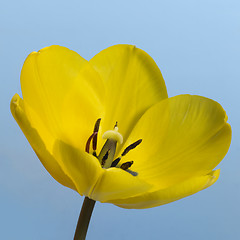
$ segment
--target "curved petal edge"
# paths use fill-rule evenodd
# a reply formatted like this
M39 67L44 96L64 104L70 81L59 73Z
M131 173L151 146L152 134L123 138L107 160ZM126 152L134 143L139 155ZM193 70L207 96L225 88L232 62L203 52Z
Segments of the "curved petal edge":
M218 179L220 174L220 169L212 171L208 174L204 176L196 177L175 185L165 189L160 190L153 192L147 192L141 195L132 198L115 200L115 201L110 202L120 207L130 209L141 209L150 208L170 203L194 194L213 185Z
M56 160L48 150L47 150L45 145L43 141L39 135L36 129L32 127L30 122L25 113L23 100L20 98L18 94L15 94L12 99L10 105L11 113L29 142L36 154L46 169L56 181L67 187L72 188L70 189L76 190L75 186L71 180L62 169L61 167Z

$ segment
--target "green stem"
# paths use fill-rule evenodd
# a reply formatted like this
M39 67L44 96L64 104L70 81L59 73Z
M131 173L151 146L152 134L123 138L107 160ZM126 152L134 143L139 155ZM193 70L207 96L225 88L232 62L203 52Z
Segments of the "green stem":
M90 220L93 210L95 203L95 201L86 197L85 197L80 214L77 225L74 237L74 240L85 240L89 224Z

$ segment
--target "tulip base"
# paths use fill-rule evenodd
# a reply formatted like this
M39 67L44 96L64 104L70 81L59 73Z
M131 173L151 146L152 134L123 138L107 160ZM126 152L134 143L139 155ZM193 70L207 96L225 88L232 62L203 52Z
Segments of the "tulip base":
M85 240L89 224L91 217L95 204L96 201L88 198L89 197L85 197L80 214L77 225L74 237L74 240Z

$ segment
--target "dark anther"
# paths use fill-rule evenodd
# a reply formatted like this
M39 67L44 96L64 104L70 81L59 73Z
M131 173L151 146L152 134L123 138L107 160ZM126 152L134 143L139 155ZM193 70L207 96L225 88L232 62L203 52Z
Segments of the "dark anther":
M126 162L122 164L120 168L124 170L126 170L132 166L133 162L134 161L129 161L131 162Z
M93 134L89 137L86 144L85 149L86 152L89 153L90 148L90 144L92 140L93 148L93 155L96 156L96 151L95 151L97 147L97 136L98 132L101 119L100 117L96 122L94 128Z
M118 123L117 120L114 126L114 128L118 126Z
M85 147L85 151L88 153L89 153L90 145L91 141L97 133L93 133L88 139Z
M121 159L121 157L119 157L113 161L111 165L111 167L116 167L119 162Z
M108 158L109 153L110 149L105 153L105 154L102 159L102 162L101 163L103 167L105 163Z
M139 139L139 140L135 142L130 145L123 151L122 156L124 156L131 150L138 146L142 141L142 139Z
M97 132L98 134L100 124L101 118L97 119L97 120L94 127L94 132L92 133L96 133L93 138L92 144L93 146L93 150L95 151L97 147Z

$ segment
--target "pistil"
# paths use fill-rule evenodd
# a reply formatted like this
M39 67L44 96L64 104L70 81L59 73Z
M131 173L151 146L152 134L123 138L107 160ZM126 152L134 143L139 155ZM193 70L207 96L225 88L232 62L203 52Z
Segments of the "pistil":
M118 128L117 125L115 125L114 130L110 130L105 132L102 137L104 138L102 139L107 139L98 157L103 168L107 168L111 167L112 161L113 161L116 150L117 143L121 144L123 142L123 138L121 134L118 132ZM106 155L107 153L107 157L106 159Z

